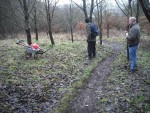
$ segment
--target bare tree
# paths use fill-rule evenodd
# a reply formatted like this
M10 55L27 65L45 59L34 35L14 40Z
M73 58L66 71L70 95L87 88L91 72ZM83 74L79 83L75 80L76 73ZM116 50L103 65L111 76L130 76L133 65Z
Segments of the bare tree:
M95 6L94 1L95 0L90 0L92 1L88 4L90 4L90 9L89 7L90 10L88 14L87 1L89 0L82 0L82 6L81 6L77 3L73 1L73 3L74 3L84 12L85 18L88 18L88 16L91 22L92 22L93 11Z
M116 3L118 7L127 18L128 20L129 16L133 15L132 14L132 11L129 10L132 10L131 3L128 2L128 4L123 2L124 1L120 0L122 1L122 3L117 0L115 0ZM129 1L131 0L127 0Z
M54 12L56 8L56 6L59 1L60 0L45 0L45 6L47 18L48 28L48 34L49 34L52 45L56 44L54 42L54 41L52 33L52 21L54 16Z
M148 0L139 0L141 6L145 15L147 18L150 24L150 1Z
M143 11L142 11L140 6L139 3L140 0L128 0L128 2L122 1L124 0L118 1L120 0L115 0L116 3L119 8L122 12L127 18L127 20L128 20L130 16L135 16L137 20L138 21L139 21L139 17L143 14ZM128 24L128 21L127 22Z
M30 15L32 11L34 4L35 6L35 0L33 6L32 5L30 9L29 6L30 3L31 5L31 0L19 0L19 2L23 11L22 10L24 17L24 19L25 29L27 37L27 41L29 45L32 44L31 36L30 23Z
M5 29L3 23L4 25L3 18L4 20L3 15L3 10L1 4L0 7L0 38L2 38L2 40L5 36Z
M69 29L71 37L72 43L74 40L74 35L73 37L74 28L76 21L79 16L80 11L77 7L77 5L76 7L73 3L72 5L72 0L70 0L70 5L69 6L67 5L64 7L65 11L64 10L65 14L64 13L65 17L64 17Z
M94 16L96 17L98 22L98 26L100 30L100 36L99 34L100 44L102 44L102 37L103 31L102 27L103 19L103 2L106 0L96 0L97 11L97 15Z
M34 24L34 30L36 39L38 42L38 31L37 24L38 20L37 13L37 9L35 5L34 8L34 12L33 16Z
M16 29L14 25L13 26L12 22L14 19L13 15L12 17L11 15L11 11L9 7L9 0L0 0L0 39L8 38L6 37L9 35L11 35L12 38L15 33L13 33Z
M104 11L104 19L105 25L104 26L107 31L107 38L109 38L110 30L112 27L115 20L111 11L107 9Z
M38 28L40 24L39 23L39 18L41 18L41 10L39 10L42 9L42 7L41 2L36 0L36 3L33 7L32 16L31 14L32 17L31 18L33 22L34 26L33 24L34 28L35 38L38 42ZM40 7L40 9L39 9L38 7ZM43 16L43 13L42 14ZM45 17L45 16L44 15L44 17Z
M70 9L70 17L69 21L70 25L70 30L72 42L73 44L73 19L72 15L73 17L72 12L73 14L72 7L72 0L71 0Z
M13 2L9 0L11 12L12 12L12 15L16 17L16 25L21 28L25 30L27 37L27 42L29 45L32 44L31 34L30 23L31 23L30 20L31 13L33 9L35 4L36 4L36 0L17 0L13 1ZM21 25L21 23L17 24L19 23L17 23L18 21L19 18L24 24L23 28ZM23 15L23 19L22 17Z
M139 0L137 0L136 9L137 10L136 17L138 23L139 21L139 17L140 13L139 9L140 10Z

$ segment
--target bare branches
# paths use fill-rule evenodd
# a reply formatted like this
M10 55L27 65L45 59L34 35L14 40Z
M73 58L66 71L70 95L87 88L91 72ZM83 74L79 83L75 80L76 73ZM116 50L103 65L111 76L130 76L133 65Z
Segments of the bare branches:
M56 10L56 5L58 4L59 0L55 0L55 2L53 6L52 13L52 17L53 19L55 8Z
M35 6L37 2L35 1L37 0L34 0L34 2L30 11L28 12L29 14L29 16Z
M56 8L56 6L59 1L60 0L45 0L45 7L47 18L48 27L47 25L48 29L48 34L49 34L52 45L56 44L54 42L54 41L52 33L52 21L54 16L54 12Z
M84 11L83 6L82 8L79 4L75 3L77 2L71 1L82 10Z
M91 0L91 4L90 11L90 19L92 22L92 17L94 6L94 0Z
M121 7L118 3L117 0L115 0L116 3L119 8L123 13L125 15L128 17L128 13L127 15L126 13Z
M147 18L150 24L150 9L149 11L146 7L148 4L145 3L144 0L139 0L141 6L145 15ZM150 2L148 0L147 1L150 5Z

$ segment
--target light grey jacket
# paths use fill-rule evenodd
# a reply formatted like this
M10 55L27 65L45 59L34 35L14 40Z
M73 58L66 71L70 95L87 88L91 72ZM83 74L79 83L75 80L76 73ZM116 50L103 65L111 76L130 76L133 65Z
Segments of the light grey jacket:
M129 31L129 33L127 37L127 41L129 46L132 45L138 44L140 41L140 28L139 23L138 25L137 23L133 25Z

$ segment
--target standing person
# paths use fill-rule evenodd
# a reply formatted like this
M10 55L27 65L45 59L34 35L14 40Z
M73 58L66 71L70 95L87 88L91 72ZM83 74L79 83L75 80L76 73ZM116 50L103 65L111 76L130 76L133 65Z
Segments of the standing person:
M136 23L136 18L134 17L130 17L129 20L130 30L129 28L129 33L126 33L127 42L128 42L129 55L130 67L130 71L133 72L136 70L137 66L137 53L138 45L140 41L140 28L139 24Z
M88 46L87 44L88 53L88 57L90 60L96 56L96 37L98 34L97 26L90 22L89 18L85 19L86 24L87 23L86 27L87 35L87 40Z

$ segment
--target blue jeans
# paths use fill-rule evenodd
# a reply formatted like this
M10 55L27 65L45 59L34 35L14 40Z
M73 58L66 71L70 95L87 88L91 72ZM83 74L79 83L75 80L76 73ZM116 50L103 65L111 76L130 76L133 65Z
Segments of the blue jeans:
M129 51L129 55L130 65L130 70L133 71L136 69L137 63L137 53L138 45L136 45L132 47L128 47Z

